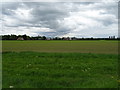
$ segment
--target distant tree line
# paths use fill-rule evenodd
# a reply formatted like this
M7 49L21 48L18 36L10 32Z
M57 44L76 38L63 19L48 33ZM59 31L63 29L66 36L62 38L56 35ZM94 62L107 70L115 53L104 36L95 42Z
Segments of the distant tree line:
M27 34L23 35L16 35L13 34L9 35L2 35L0 36L2 40L17 40L19 38L23 38L25 40L41 40L39 39L43 40L46 40L46 37L44 36L40 36L32 37L25 35Z
M117 37L117 38L114 36L110 36L107 38L97 38L91 37L92 38L87 38L81 37L83 38L71 37L61 37L63 38L57 37L52 37L54 38L50 37L42 36L37 36L31 37L33 36L27 36L26 34L22 35L16 35L13 34L9 35L2 35L0 36L0 40L120 40L120 38Z

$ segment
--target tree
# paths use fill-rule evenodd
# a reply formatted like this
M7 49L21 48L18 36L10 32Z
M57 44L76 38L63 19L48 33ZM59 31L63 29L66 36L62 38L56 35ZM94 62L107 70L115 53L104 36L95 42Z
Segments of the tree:
M10 40L17 40L17 36L12 34L11 35L9 39Z
M44 36L40 38L43 40L46 40L46 37Z

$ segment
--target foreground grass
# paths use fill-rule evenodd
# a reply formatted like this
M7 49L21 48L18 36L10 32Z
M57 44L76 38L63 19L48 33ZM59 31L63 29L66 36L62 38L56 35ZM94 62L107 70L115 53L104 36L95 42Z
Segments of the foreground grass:
M69 52L74 53L72 52L87 53L98 53L113 54L117 54L118 52L118 41L100 40L102 41L98 40L91 40L85 41L87 40L83 41L85 40L81 41L44 41L38 40L34 41L30 40L32 41L27 40L29 41L20 41L14 40L16 41L12 40L14 41L10 40L12 41L2 41L2 50L3 52L10 51L20 52L21 51L28 51L43 52Z
M3 88L9 88L9 86L14 86L14 88L116 88L118 84L117 75L117 55L107 54L93 54L87 53L89 54L71 53L47 53L29 52L3 52Z

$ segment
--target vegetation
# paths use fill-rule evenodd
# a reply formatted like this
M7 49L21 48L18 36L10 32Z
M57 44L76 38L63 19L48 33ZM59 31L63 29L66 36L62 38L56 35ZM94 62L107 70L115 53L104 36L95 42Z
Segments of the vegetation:
M11 35L2 35L0 36L0 40L18 40L18 38L23 38L23 39L21 39L21 40L120 40L120 38L119 37L116 38L115 36L110 36L108 38L94 38L94 37L90 37L90 38L84 38L85 37L77 38L77 37L62 37L60 38L60 37L46 37L46 36L39 36L40 35L32 37L32 36L27 36L26 34L25 35L14 35L14 34L11 34ZM20 39L19 40L20 40Z
M2 43L3 49L2 47L3 52L10 51L20 52L21 51L33 51L37 52L35 51L40 52L72 52L87 53L98 53L113 54L117 54L118 52L118 41L106 41L100 40L102 41L93 40L89 41L91 40L85 41L40 41L36 40L30 41L32 40L26 41L14 41L10 40L12 41L8 40L10 41L3 41Z
M3 52L3 88L7 88L11 87L12 88L117 88L119 80L117 78L117 55L111 54L93 54L69 53L50 53L30 52Z
M23 35L16 35L12 34L10 35L4 35L0 36L3 37L0 39L5 40L16 40L21 37L22 38L25 40L40 40L38 39L44 40L47 38L44 36L31 37L26 35L27 34Z
M50 41L28 40L26 41L6 40L2 42L2 53L3 79L3 88L117 88L120 81L118 78L117 71L118 65L118 41L108 41L102 40L96 41L98 40L80 41L77 40L73 41Z

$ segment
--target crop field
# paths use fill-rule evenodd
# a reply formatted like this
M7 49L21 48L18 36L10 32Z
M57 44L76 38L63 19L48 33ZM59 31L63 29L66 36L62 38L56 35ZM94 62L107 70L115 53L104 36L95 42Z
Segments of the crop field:
M2 53L3 79L3 88L11 88L9 87L16 88L117 88L120 81L118 78L118 42L116 41L3 41Z
M63 52L61 53L66 52L72 52L87 53L100 53L113 54L117 54L118 52L118 41L105 41L103 40L99 41L95 40L97 41L92 40L94 41L3 41L2 44L3 49L2 47L3 52L10 51L20 52L21 51L28 51L43 52Z

